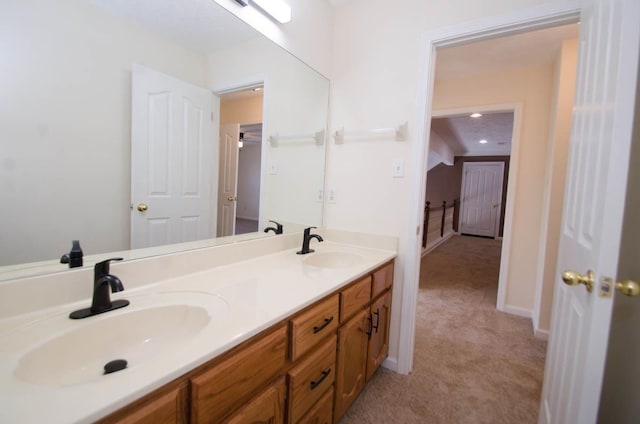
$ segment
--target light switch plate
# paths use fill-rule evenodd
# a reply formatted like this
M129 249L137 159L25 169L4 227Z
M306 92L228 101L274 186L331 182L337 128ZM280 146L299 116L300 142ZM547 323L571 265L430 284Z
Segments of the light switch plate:
M270 174L273 175L277 175L278 171L277 168L277 164L275 160L273 160L270 165Z
M393 159L392 162L392 174L393 178L404 177L404 159Z
M334 188L330 188L328 192L328 202L331 203L336 203L336 192Z

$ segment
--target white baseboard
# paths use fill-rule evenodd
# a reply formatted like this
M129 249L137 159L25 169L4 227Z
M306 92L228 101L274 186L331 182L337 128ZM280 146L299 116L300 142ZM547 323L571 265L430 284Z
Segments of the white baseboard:
M236 218L239 219L247 220L252 221L258 221L258 219L257 217L253 217L245 216L236 215Z
M422 257L423 257L429 253L441 244L443 243L450 238L455 235L459 235L459 233L454 232L450 232L450 233L444 236L435 242L430 246L429 246L422 251Z
M537 338L544 340L548 340L549 335L549 331L547 330L538 329L534 329L534 336Z
M532 311L524 308L507 305L506 304L502 310L502 312L503 312L527 318L532 319L533 317Z
M388 357L382 362L381 366L394 372L398 372L398 361L396 357Z

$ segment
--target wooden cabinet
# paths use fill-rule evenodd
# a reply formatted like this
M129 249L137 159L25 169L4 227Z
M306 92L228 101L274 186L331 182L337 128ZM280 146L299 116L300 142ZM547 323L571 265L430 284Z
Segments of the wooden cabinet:
M322 397L323 393L332 387L335 377L335 365L336 337L334 336L327 340L316 350L289 371L289 401L288 412L289 422L293 424L298 423L306 412Z
M337 421L343 414L360 392L364 386L366 378L366 360L368 341L368 337L367 332L369 315L368 310L362 310L341 327L338 332L337 370L336 381L336 390L334 410L334 420Z
M387 291L384 295L379 298L371 305L370 310L371 324L370 331L371 335L368 344L367 362L366 371L366 380L368 381L384 360L388 354L388 349L391 300L391 292Z
M188 407L187 403L188 389L188 385L186 381L178 385L174 384L170 384L135 402L129 406L97 422L100 423L139 424L163 424L178 423L182 424L188 422Z
M281 378L250 401L230 418L226 423L229 424L257 424L261 423L270 424L282 423L284 419L284 410L286 386L284 378Z
M356 398L366 383L388 355L389 325L391 302L391 288L393 280L393 261L373 272L370 282L371 290L365 302L360 302L358 307L361 311L341 326L338 331L337 371L336 380L334 410L334 421L338 421ZM345 290L341 294L355 289L358 283ZM345 296L344 300L353 298L353 296Z
M369 275L363 278L362 278L340 292L340 322L343 323L347 321L351 316L369 302L371 298L371 285L372 277Z
M361 391L367 381L387 356L393 270L393 261L364 276L330 294L304 310L291 316L249 340L159 389L99 421L100 423L153 424L162 423L225 423L230 424L258 423L281 424L329 424L337 422Z
M287 327L283 325L276 330L243 348L235 352L227 358L206 369L191 379L191 423L204 423L219 422L243 404L247 398L263 387L283 370L287 362Z
M320 399L307 413L299 422L306 424L333 424L333 403L334 391L332 386L330 389L326 391Z
M298 359L327 336L335 332L338 326L339 316L339 296L336 294L320 302L294 318L290 320L291 334L291 356L293 362Z

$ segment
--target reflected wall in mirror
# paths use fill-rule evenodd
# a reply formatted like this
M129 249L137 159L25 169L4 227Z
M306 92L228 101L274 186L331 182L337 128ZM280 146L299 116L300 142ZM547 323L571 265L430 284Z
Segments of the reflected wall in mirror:
M67 269L57 262L62 254L69 251L72 239L79 239L86 256L130 249L132 214L137 214L132 193L132 130L132 70L136 64L211 92L214 128L220 128L219 95L258 85L264 85L263 103L258 228L263 229L271 219L283 222L286 231L310 225L321 226L324 170L329 83L327 79L261 35L211 0L146 0L134 2L123 0L31 0L6 4L0 17L0 47L5 57L0 85L3 100L0 104L0 186L3 228L0 235L0 279ZM211 165L213 199L217 198L219 142L218 129L213 129L213 157L198 163ZM205 242L132 252L126 257L137 257L209 245ZM217 205L211 205L211 222L217 222ZM216 237L215 225L211 226L205 238ZM243 237L264 236L262 230ZM42 260L47 267L28 264ZM240 126L256 122L236 122Z

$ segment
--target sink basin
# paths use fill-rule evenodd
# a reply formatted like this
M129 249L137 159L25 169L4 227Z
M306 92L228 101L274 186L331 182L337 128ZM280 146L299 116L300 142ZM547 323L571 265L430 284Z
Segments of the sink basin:
M343 251L326 251L324 252L317 252L309 254L302 260L305 265L320 268L330 268L334 269L339 268L348 268L357 265L363 260L362 256L356 253Z
M13 373L14 377L25 382L43 385L72 385L110 377L104 375L104 366L111 361L122 359L127 360L127 368L119 373L144 364L156 357L163 357L182 348L199 334L221 312L226 310L226 302L218 297L202 294L188 299L178 297L175 304L155 304L151 301L141 302L141 307L136 308L137 299L130 296L131 306L96 317L67 323L64 328L73 327L70 331L56 335L22 355ZM194 302L194 297L207 297L199 302ZM38 324L32 326L37 331Z

